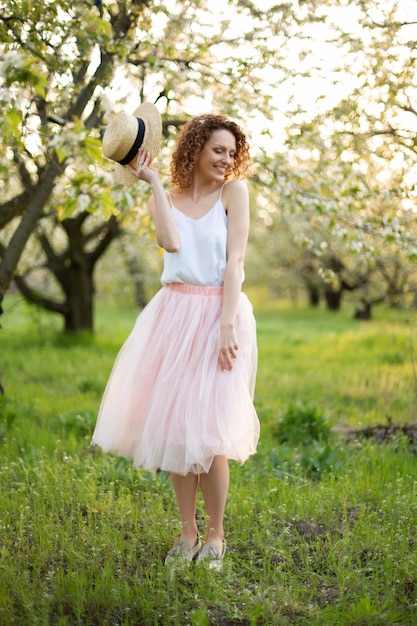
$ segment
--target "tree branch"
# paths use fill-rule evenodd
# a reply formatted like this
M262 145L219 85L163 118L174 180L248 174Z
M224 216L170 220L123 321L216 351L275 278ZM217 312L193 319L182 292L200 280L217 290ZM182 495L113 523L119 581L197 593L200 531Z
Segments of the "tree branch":
M115 54L114 52L101 51L101 61L89 83L82 88L75 103L68 111L67 118L72 120L72 117L80 117L85 108L89 104L96 86L102 82L107 71ZM111 20L116 39L123 38L131 28L133 21L133 15L121 12L118 16L116 16ZM84 78L86 68L82 67L78 78L78 83Z
M47 59L37 50L28 43L22 40L19 34L15 29L11 23L12 20L18 20L25 24L25 22L22 18L18 18L14 16L8 17L3 16L5 15L0 15L0 20L4 22L9 30L10 30L15 40L23 49L27 49L36 57L42 60L51 71L53 71L53 67L49 64Z
M54 155L47 169L44 173L38 184L29 197L29 202L24 208L23 216L10 241L0 263L0 304L9 286L20 258L28 240L35 228L42 213L43 209L49 198L53 189L56 178L61 174L56 155Z
M19 290L26 299L33 303L53 312L65 314L67 308L64 302L62 303L58 302L47 297L42 295L38 292L29 286L25 279L23 275L15 275L14 280Z
M16 164L18 168L20 179L23 185L23 186L27 193L31 193L33 189L33 184L32 179L29 172L26 167L24 162L20 156L19 152L14 148L13 155L13 159Z
M25 190L24 192L1 205L0 206L0 230L2 230L9 222L23 213L27 207L32 196L29 192Z
M80 118L85 108L89 104L96 86L101 83L110 65L113 58L113 53L107 53L107 52L102 55L102 59L94 75L88 84L80 90L79 94L76 101L69 109L66 118L71 119L75 116Z
M91 264L94 265L108 247L112 241L120 235L121 231L120 224L115 216L112 216L105 225L105 229L101 231L105 233L93 251L88 254L88 257Z
M48 265L51 269L59 264L60 260L66 255L64 254L57 254L51 244L48 238L44 232L40 232L37 234L37 238L47 258Z

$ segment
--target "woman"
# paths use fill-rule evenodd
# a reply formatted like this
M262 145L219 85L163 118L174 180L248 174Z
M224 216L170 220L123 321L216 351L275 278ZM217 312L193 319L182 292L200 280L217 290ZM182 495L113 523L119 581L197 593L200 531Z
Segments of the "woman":
M171 161L172 190L166 193L156 169L151 167L152 153L142 145L133 161L125 166L131 175L150 184L153 193L149 205L158 244L165 250L162 288L138 317L135 327L118 356L104 395L93 441L103 448L133 459L134 464L152 470L170 471L182 521L182 534L167 555L166 564L192 561L195 557L213 567L220 566L226 550L223 523L229 484L229 459L244 461L256 451L259 434L259 421L252 402L257 365L256 328L251 305L241 290L244 273L243 267L249 227L249 200L246 185L240 179L248 170L250 160L247 141L239 126L222 115L200 115L187 123L180 134ZM196 521L196 499L200 484L208 517L203 547Z

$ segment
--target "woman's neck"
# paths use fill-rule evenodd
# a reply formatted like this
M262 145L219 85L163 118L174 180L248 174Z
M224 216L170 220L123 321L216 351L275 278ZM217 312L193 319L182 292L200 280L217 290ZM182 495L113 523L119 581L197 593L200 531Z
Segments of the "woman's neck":
M197 183L192 183L189 188L188 188L183 191L184 195L191 199L194 203L198 203L204 198L216 192L218 192L222 185L215 181L205 185Z

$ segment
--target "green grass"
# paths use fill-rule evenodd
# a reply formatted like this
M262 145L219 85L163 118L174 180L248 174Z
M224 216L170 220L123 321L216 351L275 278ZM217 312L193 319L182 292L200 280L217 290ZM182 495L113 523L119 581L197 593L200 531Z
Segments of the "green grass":
M415 450L401 436L382 446L367 440L347 445L332 427L343 425L355 427L383 423L389 417L398 424L414 422L416 401L410 350L410 330L405 313L380 310L372 323L354 323L348 308L338 313L256 302L259 348L259 370L255 401L262 425L259 452L244 465L231 464L231 482L226 521L228 552L221 574L192 566L172 577L163 565L164 555L179 531L178 513L170 482L162 472L154 475L132 469L128 461L104 454L89 445L101 395L116 354L135 321L136 311L106 306L98 307L96 336L61 337L58 320L9 298L0 333L0 378L7 392L0 405L0 624L21 626L66 625L288 625L411 625L417 623L417 555L416 544L417 490ZM199 517L204 513L199 498Z

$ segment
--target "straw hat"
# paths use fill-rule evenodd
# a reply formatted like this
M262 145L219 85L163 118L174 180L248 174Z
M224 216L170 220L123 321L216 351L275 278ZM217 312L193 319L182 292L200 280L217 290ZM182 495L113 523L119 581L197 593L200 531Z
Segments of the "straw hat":
M146 148L151 154L154 159L161 148L162 128L161 116L155 105L148 103L142 103L131 115L123 112L114 115L107 126L103 137L102 148L103 155L116 162L114 169L114 177L117 182L123 185L129 185L137 181L137 177L126 167L134 158L140 148Z

